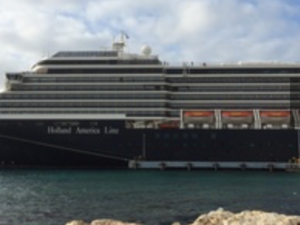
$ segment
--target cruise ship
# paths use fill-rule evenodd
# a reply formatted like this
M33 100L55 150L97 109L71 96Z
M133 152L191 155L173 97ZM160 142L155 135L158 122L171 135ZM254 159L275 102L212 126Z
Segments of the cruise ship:
M153 55L149 46L143 46L140 54L129 53L125 51L126 39L123 35L119 40L113 42L111 50L99 51L62 51L38 62L27 72L6 72L6 89L0 95L0 167L33 167L118 168L182 168L277 169L284 169L289 160L299 158L300 142L299 89L300 63L258 62L220 63L192 62L173 65L160 60L157 55Z

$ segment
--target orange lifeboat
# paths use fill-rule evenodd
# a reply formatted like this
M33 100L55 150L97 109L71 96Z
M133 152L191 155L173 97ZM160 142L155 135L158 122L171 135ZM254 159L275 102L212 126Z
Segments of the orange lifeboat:
M292 114L291 113L290 111L261 111L260 114L260 116L265 117L288 117Z
M223 113L222 111L222 116L225 117L248 117L253 116L253 113L249 111L224 111Z
M189 112L184 112L184 116L187 117L209 117L214 115L214 112L210 111L187 111Z

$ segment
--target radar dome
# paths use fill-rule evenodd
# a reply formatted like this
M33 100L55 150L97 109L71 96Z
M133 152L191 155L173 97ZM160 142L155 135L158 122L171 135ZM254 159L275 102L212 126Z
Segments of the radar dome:
M144 45L141 49L141 53L144 55L149 56L150 55L152 50L150 46L145 45L145 47Z

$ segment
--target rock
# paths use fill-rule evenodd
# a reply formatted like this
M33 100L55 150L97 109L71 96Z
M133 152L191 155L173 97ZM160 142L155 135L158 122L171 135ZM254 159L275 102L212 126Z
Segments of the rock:
M221 208L219 209L200 216L190 225L300 225L300 216L291 216L275 213L271 213L260 211L244 211L236 214L225 210ZM143 224L137 223L129 223L116 220L108 219L100 219L92 221L90 225L142 225ZM89 225L82 221L71 221L65 225ZM174 225L180 225L179 221L171 224Z
M195 222L191 225L221 225L225 224L222 222L224 221L228 218L232 217L234 214L228 211L225 211L221 208L215 211L212 211L207 214L204 214L197 218Z
M128 223L116 220L108 219L100 219L92 221L91 225L140 225L142 224L136 223Z
M79 221L74 220L74 221L69 222L65 225L89 225L81 220L77 220Z
M181 225L181 223L179 222L174 222L170 225Z
M288 216L280 214L275 213L271 213L260 211L245 211L235 214L231 212L222 210L224 209L218 209L220 210L213 211L207 214L202 215L194 221L191 225L276 225L300 225L300 216Z

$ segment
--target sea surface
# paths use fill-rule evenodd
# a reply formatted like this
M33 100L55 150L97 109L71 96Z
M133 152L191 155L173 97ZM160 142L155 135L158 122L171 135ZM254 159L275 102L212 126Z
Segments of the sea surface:
M221 207L236 212L247 210L261 210L287 214L300 215L300 173L241 171L154 171L114 170L0 170L0 225L63 225L72 220L79 219L89 222L98 218L111 218L131 222L139 222L151 225L168 225L175 221L186 223L194 221L199 215Z

